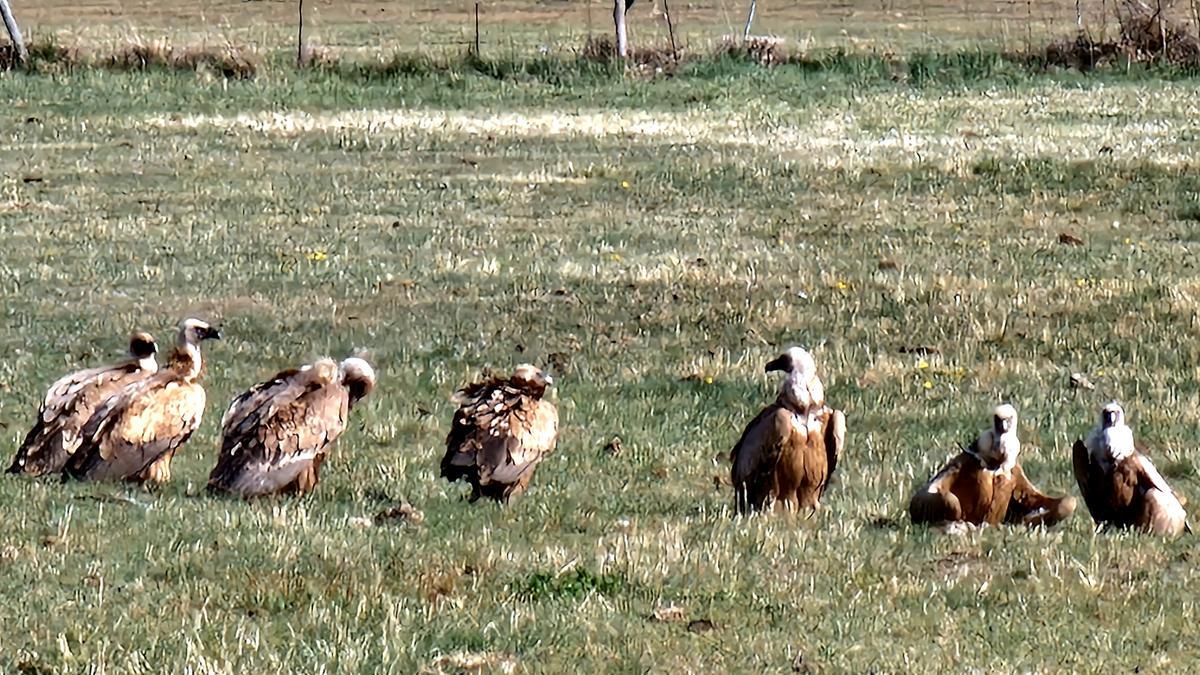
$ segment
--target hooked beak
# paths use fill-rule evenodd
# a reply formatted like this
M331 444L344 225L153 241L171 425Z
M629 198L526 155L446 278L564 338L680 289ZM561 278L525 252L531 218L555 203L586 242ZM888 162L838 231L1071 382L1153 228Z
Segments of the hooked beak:
M214 327L209 327L201 330L199 336L201 340L207 340L211 339L216 340L222 339L218 328Z
M1008 432L1011 426L1011 420L998 416L994 418L994 429L996 433L1002 435Z
M554 385L554 378L546 372L543 376L546 386L550 386Z
M1102 412L1104 427L1111 427L1115 426L1117 420L1117 416L1116 411L1106 410Z
M781 371L788 372L788 361L786 355L783 355L767 363L765 367L765 372Z

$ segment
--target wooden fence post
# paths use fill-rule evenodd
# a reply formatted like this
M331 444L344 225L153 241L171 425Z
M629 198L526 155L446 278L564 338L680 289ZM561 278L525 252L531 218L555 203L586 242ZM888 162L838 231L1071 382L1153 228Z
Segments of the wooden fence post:
M749 38L753 22L755 17L757 4L756 0L750 0L748 12L743 34L743 43Z
M299 0L298 5L298 20L297 49L297 67L300 68L306 66L304 30L304 0Z
M626 0L614 0L614 19L616 35L616 54L620 59L624 59L628 56L628 51L626 27Z
M677 62L679 59L679 55L675 37L673 24L667 0L662 0L663 13L667 24L669 37L672 51L672 59Z
M480 26L480 3L475 1L474 12L474 56L478 59L481 55Z
M12 13L8 0L0 0L0 13L12 43L18 64L23 66L27 65L28 59L28 52L26 47L19 27Z

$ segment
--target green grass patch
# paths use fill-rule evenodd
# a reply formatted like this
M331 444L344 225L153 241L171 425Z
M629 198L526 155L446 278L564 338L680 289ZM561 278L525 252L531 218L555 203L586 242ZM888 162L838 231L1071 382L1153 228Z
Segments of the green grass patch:
M209 411L161 491L14 479L0 480L0 618L3 668L32 672L265 671L394 672L485 670L788 671L799 663L831 671L1074 671L1094 668L1097 652L1115 669L1184 669L1198 657L1193 543L1094 531L1083 512L1052 533L994 528L958 539L911 527L904 512L910 492L986 423L987 410L1003 398L1020 408L1026 471L1043 490L1074 493L1068 450L1107 399L1120 397L1161 470L1193 505L1200 491L1193 454L1200 416L1195 317L1200 305L1195 233L1197 83L1187 80L1010 73L1005 62L982 55L908 68L886 59L766 68L735 60L686 64L673 76L638 79L589 65L548 72L533 62L375 76L265 67L249 80L164 68L133 72L89 68L0 77L0 96L13 102L0 128L0 301L0 439L15 450L48 383L67 370L115 358L132 328L152 330L163 342L180 316L193 313L221 322L226 339L207 348ZM311 497L247 503L204 496L203 483L216 457L219 414L230 397L283 367L361 349L380 371L380 388L352 417ZM849 449L822 510L809 517L732 518L727 456L747 420L776 394L762 365L791 343L813 348L831 400L849 414ZM552 368L561 416L560 450L540 466L529 493L508 508L466 502L467 489L436 477L456 388L489 367L504 369L528 360ZM421 521L374 517L403 502L423 512ZM1074 372L1085 374L1095 390L1071 389Z

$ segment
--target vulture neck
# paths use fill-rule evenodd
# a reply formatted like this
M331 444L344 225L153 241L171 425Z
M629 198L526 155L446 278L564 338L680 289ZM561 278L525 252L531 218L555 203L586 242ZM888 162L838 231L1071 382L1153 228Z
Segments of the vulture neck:
M798 371L789 373L782 385L779 396L779 401L786 407L797 413L805 414L809 412L813 403L808 384L810 377L808 373Z
M977 442L979 453L972 453L988 471L1008 474L1015 467L1020 448L1020 443L1016 433L1011 431L1005 434L997 434L992 430L988 430L981 435Z
M137 362L139 369L148 373L153 373L157 371L158 365L154 355L151 355L137 360Z
M1131 429L1123 423L1109 427L1102 427L1095 430L1089 444L1089 450L1095 460L1105 463L1114 463L1122 461L1133 454L1135 448Z
M202 366L202 360L199 345L185 341L180 341L176 348L172 357L172 367L185 381L190 381L199 376Z

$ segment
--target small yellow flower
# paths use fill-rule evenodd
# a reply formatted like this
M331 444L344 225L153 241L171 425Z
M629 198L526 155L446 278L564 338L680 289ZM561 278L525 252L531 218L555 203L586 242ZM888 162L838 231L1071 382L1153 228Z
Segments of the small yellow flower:
M703 381L707 384L708 384L712 385L714 380L712 376L706 376Z
M925 380L922 385L924 389L929 390L933 388L933 384L930 380Z
M614 253L610 255L610 259L614 262L620 262L623 260L622 259L621 255L617 253Z
M920 359L916 367L920 370L924 370L930 367L927 361Z
M1086 281L1082 278L1078 278L1075 283L1077 287L1082 287L1086 285Z
M622 180L620 183L620 187L623 189L628 190L631 188L631 183L627 180Z
M1132 243L1131 239L1127 237L1124 240L1124 244L1129 245Z
M1096 377L1103 377L1105 373L1103 370L1097 370L1095 374Z
M325 261L328 257L327 253L322 250L313 250L306 254L306 258L310 261L314 262L318 262Z
M846 290L850 288L849 284L842 280L838 280L835 287L839 290Z

